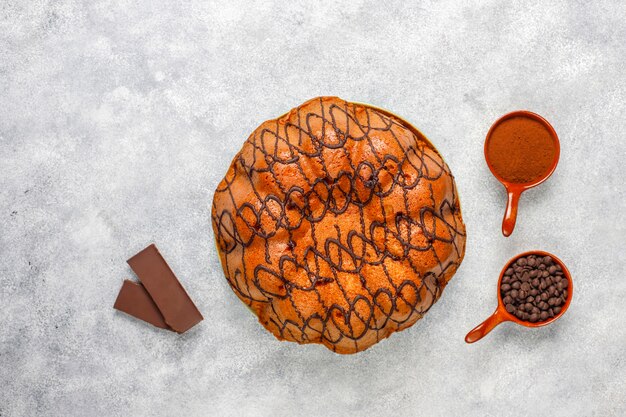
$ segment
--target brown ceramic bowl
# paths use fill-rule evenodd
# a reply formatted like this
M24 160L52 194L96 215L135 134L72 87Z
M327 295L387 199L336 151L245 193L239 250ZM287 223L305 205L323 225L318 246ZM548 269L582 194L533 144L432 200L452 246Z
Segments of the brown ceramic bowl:
M491 127L487 134L484 147L484 155L488 166L493 175L503 184L506 189L508 196L508 201L502 224L502 232L504 236L509 236L513 231L516 223L517 211L520 196L523 191L536 186L542 183L549 178L556 168L559 160L560 152L560 145L558 137L554 129L547 120L535 113L524 110L519 110L504 115L497 120ZM495 170L489 159L487 150L492 134L497 126L509 119L515 117L523 117L531 119L540 123L548 130L555 144L556 148L554 159L550 169L546 173L530 182L526 183L516 183L505 180Z
M497 290L498 304L494 313L483 322L468 333L465 338L466 343L473 343L479 340L501 323L508 321L527 327L541 327L552 323L562 316L567 310L571 302L573 294L573 284L570 272L562 261L554 255L543 251L535 250L522 253L517 255L508 261L502 270L497 285ZM501 295L500 286L506 270L518 259L530 255L549 256L562 268L563 276L568 282L568 296L560 312L553 317L543 321L533 322L521 320L514 315L506 311Z

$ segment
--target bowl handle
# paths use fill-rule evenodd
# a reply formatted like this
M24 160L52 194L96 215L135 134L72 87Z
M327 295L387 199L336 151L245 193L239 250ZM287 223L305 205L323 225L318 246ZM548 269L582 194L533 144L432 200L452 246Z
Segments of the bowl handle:
M503 235L507 237L511 235L515 227L519 200L522 190L517 188L511 188L507 187L508 200L502 224L502 231Z
M495 312L484 321L473 329L466 335L465 339L466 343L473 343L481 339L486 335L498 325L503 322L508 321L508 320L504 315L498 307Z

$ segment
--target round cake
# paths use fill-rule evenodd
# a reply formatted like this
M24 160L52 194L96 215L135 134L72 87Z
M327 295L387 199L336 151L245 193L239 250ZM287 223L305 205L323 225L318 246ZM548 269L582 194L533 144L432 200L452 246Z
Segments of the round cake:
M430 309L458 268L464 256L466 235L454 178L440 154L422 134L406 122L383 110L333 97L320 97L308 101L279 118L262 123L244 143L215 192L212 209L212 223L224 273L233 291L258 317L261 324L279 339L303 343L320 343L337 353L349 354L364 350L393 333L410 327Z

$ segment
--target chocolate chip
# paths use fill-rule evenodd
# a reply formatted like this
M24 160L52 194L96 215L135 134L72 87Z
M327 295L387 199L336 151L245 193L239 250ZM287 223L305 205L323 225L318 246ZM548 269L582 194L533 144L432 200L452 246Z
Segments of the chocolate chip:
M531 255L518 258L506 268L500 287L500 292L506 311L523 320L534 322L546 320L562 311L562 305L567 301L567 292L568 280L564 279L562 269L550 256L538 257Z

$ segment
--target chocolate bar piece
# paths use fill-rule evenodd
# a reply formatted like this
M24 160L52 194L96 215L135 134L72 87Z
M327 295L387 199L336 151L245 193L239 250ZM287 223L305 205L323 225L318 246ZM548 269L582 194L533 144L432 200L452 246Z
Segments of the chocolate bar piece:
M183 333L204 319L187 293L157 249L156 245L152 244L131 258L127 262L136 274L163 316L165 322L170 328L179 333Z
M157 306L141 283L136 283L129 280L124 280L122 287L113 307L118 310L133 316L157 327L165 329L172 330L165 322L163 317Z

